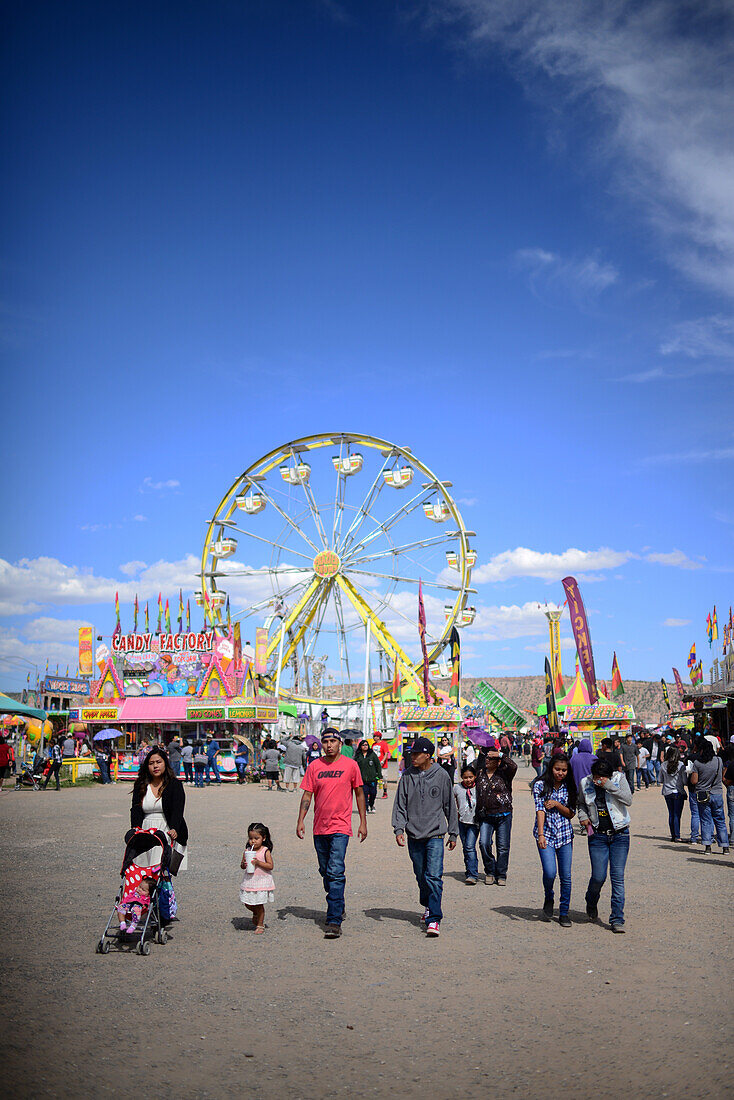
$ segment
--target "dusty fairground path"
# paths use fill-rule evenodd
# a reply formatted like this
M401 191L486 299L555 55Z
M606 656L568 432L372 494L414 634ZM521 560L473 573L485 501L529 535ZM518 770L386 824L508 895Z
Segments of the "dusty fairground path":
M0 798L0 855L2 902L3 1087L13 1097L150 1095L161 1099L243 1096L275 1100L332 1096L426 1098L517 1096L526 1097L723 1097L731 1092L731 947L732 859L666 842L665 805L657 789L634 796L626 936L586 923L583 913L588 864L585 841L575 841L571 930L537 920L542 894L525 768L518 777L508 886L464 886L460 853L447 854L442 938L428 942L420 931L417 895L407 853L395 845L388 822L393 793L368 820L371 836L348 850L347 919L342 940L324 941L317 923L325 908L312 845L295 839L298 794L268 793L254 786L186 791L191 840L188 871L178 882L181 917L167 946L152 945L147 959L115 948L105 957L93 951L115 896L131 786L3 794ZM249 932L238 897L244 829L255 819L264 820L274 831L276 896L263 937ZM608 891L599 912L608 918Z

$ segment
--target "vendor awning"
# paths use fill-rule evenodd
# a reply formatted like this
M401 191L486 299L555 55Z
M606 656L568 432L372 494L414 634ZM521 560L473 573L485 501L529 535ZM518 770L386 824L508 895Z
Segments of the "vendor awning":
M12 699L4 694L0 693L0 714L9 714L16 715L23 718L34 718L43 721L47 718L46 711L39 708L31 707L21 702Z
M169 722L185 722L187 718L187 706L189 701L186 696L163 697L159 696L140 696L127 698L119 709L117 722L138 722L142 723Z

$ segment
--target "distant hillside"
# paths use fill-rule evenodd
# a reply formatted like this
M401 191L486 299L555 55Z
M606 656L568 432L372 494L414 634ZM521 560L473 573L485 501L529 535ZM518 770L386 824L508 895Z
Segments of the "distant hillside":
M516 706L535 715L537 708L544 700L544 676L511 677L489 676L476 678L468 677L462 681L462 696L472 698L475 687L482 679L486 681ZM637 722L641 724L656 723L667 714L660 681L640 681L624 680L625 693L615 701L633 706ZM675 684L667 684L671 702L674 707L677 696ZM566 690L570 689L573 678L564 678ZM447 688L448 680L440 685Z

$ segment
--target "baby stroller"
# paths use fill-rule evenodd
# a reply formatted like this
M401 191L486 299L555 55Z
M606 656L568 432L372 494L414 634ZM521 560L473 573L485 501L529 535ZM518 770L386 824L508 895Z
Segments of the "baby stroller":
M15 789L18 790L23 786L32 787L32 789L37 791L41 789L39 780L43 779L50 767L50 761L47 766L45 761L40 759L37 755L33 762L27 760L22 764L20 772L16 777Z
M170 865L171 851L167 836L159 829L136 829L129 830L125 837L126 846L121 871L121 881L114 905L103 934L96 946L96 953L109 954L112 938L121 944L126 941L133 943L137 940L137 954L148 956L151 946L146 937L155 935L158 944L166 944L168 937L161 921L159 898L161 885ZM150 905L141 916L140 921L133 934L111 927L119 912L118 908L125 894L133 890L145 878L150 884Z

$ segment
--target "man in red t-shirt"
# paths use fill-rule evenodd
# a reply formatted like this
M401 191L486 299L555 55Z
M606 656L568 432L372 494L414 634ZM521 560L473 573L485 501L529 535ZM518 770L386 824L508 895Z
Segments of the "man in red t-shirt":
M360 770L355 761L341 754L342 736L335 728L328 727L321 736L323 756L309 764L301 784L302 794L296 831L298 838L303 839L305 835L305 818L312 800L314 804L313 838L327 899L325 938L339 938L344 917L345 857L349 839L352 834L352 800L354 791L360 820L358 835L360 842L367 838L366 807Z

